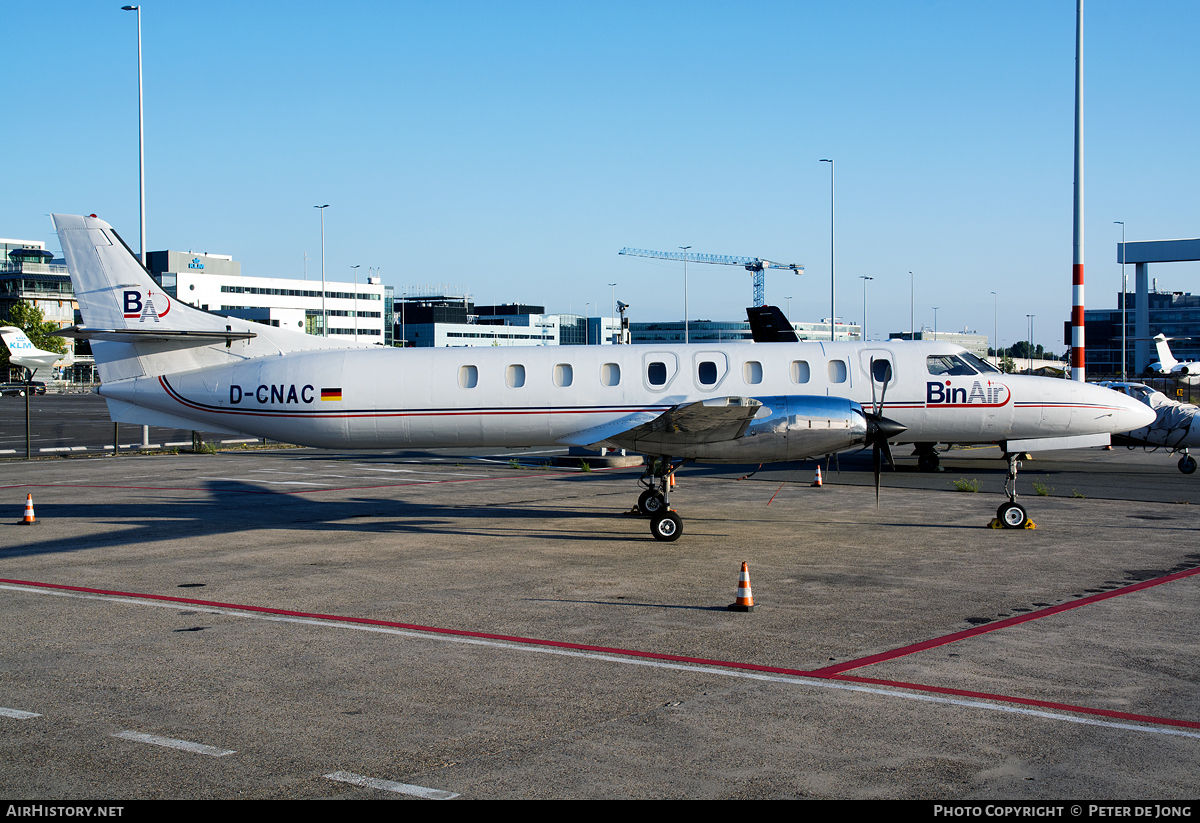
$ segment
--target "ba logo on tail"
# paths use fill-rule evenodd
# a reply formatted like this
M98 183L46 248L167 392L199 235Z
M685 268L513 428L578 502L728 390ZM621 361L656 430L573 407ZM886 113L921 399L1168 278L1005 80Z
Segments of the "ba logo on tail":
M171 301L165 293L159 292L156 297L153 291L147 292L144 300L141 291L128 290L124 292L124 319L136 319L143 324L148 316L158 323L161 317L165 317L169 312L171 307ZM160 311L156 308L154 302L156 298L165 307Z

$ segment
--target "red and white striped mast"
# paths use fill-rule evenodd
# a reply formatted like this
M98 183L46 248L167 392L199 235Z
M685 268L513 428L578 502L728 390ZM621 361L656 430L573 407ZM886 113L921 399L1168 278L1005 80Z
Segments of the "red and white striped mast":
M1085 382L1084 280L1084 268L1083 145L1083 10L1084 0L1077 0L1076 68L1075 81L1075 119L1073 220L1072 313L1071 351L1072 379Z

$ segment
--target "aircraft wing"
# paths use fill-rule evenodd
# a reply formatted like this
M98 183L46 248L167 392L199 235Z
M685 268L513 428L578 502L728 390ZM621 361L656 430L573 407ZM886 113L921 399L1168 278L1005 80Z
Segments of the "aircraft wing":
M739 397L723 397L677 405L658 415L648 412L640 413L597 427L576 433L559 441L570 445L601 446L646 450L662 454L701 444L724 442L741 438L762 405L761 401Z

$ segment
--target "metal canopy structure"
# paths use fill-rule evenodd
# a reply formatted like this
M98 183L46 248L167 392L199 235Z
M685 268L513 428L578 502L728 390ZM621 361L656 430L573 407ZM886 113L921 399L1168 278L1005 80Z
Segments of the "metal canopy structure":
M1149 283L1148 265L1152 263L1200 261L1200 238L1128 242L1117 244L1117 263L1135 263L1135 373L1141 374L1150 363Z

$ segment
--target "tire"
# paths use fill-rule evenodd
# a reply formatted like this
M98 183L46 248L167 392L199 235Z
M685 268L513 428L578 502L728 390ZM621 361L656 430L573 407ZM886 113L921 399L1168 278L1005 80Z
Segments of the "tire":
M682 535L682 521L676 513L669 511L665 511L660 514L654 516L651 522L651 534L657 540L667 542L674 542Z
M659 492L653 489L648 489L640 495L637 503L639 511L644 515L653 516L664 511L666 507L665 501Z
M1189 455L1186 455L1178 461L1178 467L1181 472L1185 474L1193 474L1197 469L1197 461Z
M1022 529L1028 521L1028 517L1025 510L1021 505L1014 502L1006 502L997 509L997 517L1003 524L1005 528L1014 529Z
M918 467L921 472L933 472L937 471L940 465L940 457L934 452L922 452L918 457Z

